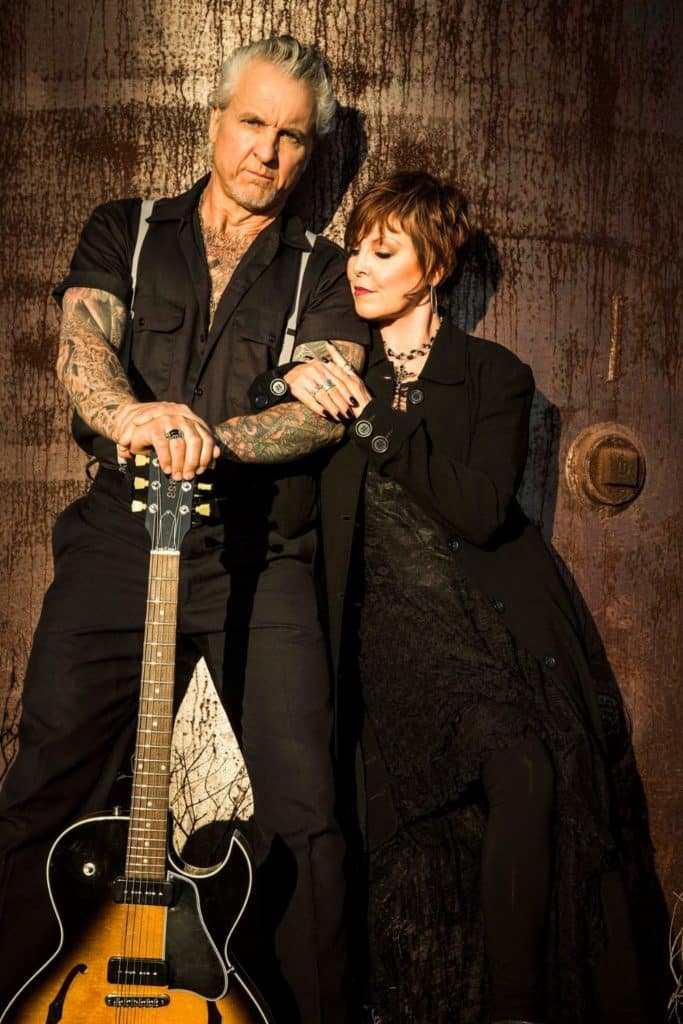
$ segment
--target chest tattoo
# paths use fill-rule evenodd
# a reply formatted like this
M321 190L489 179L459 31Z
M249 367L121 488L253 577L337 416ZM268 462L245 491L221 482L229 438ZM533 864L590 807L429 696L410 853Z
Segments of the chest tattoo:
M202 224L202 230L211 282L210 309L210 324L212 324L215 312L221 297L241 259L256 235L240 232L231 232L225 233Z

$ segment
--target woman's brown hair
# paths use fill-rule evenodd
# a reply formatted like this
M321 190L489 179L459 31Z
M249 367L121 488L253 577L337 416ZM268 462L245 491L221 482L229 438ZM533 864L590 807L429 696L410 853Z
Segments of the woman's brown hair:
M415 248L419 264L427 282L436 272L441 271L444 279L449 278L456 268L458 250L467 242L470 234L466 198L456 187L443 183L429 173L420 171L407 171L394 174L371 186L356 203L350 215L345 234L345 244L348 251L352 249L375 228L399 228L409 235Z

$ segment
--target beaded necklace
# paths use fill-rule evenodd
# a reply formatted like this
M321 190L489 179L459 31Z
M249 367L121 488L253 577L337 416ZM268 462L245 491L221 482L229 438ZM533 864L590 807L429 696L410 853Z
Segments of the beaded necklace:
M420 345L405 352L396 352L385 344L385 353L392 363L394 372L394 383L392 401L392 406L397 409L404 407L405 403L405 394L408 381L415 379L415 375L407 364L429 353L442 322L443 318L439 317L438 323L431 337Z

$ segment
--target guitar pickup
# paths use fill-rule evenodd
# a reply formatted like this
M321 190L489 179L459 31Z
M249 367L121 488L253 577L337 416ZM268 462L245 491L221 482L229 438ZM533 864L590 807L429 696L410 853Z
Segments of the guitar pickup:
M122 985L151 985L169 987L169 969L167 961L159 959L128 957L111 957L108 962L107 983Z
M127 904L153 906L171 906L174 898L173 882L165 880L128 878L124 877L117 877L112 884L112 897L114 902L118 904Z

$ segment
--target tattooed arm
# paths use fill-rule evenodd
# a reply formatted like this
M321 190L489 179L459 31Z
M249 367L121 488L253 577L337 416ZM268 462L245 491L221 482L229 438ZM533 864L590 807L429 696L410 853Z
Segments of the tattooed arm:
M119 454L125 457L151 446L155 448L163 470L177 478L201 473L220 452L212 432L206 423L186 405L169 402L142 403L135 396L117 354L123 342L128 314L124 303L110 292L90 288L70 288L65 291L57 364L57 374L82 419L101 435L117 442ZM165 433L173 428L182 430L184 443L169 444ZM143 418L145 426L144 437L137 432L137 418ZM136 448L130 442L134 433L138 433Z
M108 292L89 288L68 288L64 295L62 308L63 312L56 370L58 377L68 393L79 414L86 423L103 436L114 439L114 422L121 407L136 401L128 380L117 355L123 341L128 312L120 299Z
M346 424L329 419L296 401L276 406L257 414L232 418L214 428L216 434L223 447L223 454L229 459L245 462L266 462L271 463L292 461L342 439ZM351 342L335 340L334 345L342 354L352 371L361 370L364 359L364 350L362 346ZM350 391L355 387L351 382Z

